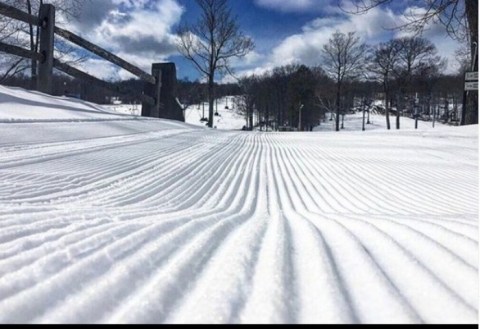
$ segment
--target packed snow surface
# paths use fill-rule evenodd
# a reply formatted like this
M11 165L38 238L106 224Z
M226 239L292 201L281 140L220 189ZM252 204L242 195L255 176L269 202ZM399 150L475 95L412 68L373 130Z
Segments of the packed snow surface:
M478 127L440 127L434 130L425 125L419 130L386 131L382 128L368 132L266 133L210 130L176 122L141 118L112 113L96 105L0 86L0 288L0 323L478 323Z

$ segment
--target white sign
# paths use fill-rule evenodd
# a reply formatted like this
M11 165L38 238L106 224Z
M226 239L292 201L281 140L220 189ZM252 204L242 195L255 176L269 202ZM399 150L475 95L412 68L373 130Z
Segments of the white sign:
M478 72L466 72L466 81L478 81Z
M465 86L465 90L468 91L478 91L478 82L466 82Z

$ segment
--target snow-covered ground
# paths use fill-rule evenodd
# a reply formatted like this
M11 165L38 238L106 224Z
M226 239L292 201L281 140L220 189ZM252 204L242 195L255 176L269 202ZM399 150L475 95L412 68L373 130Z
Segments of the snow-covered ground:
M235 96L229 96L219 99L214 108L215 112L219 114L218 116L214 116L214 127L219 130L241 130L246 124L246 120L244 116L240 114L235 103ZM207 122L203 122L200 120L204 117L208 119L208 103L203 104L198 104L189 106L184 113L185 117L185 122L192 125L200 127L206 127ZM118 113L140 116L141 114L141 104L123 104L121 105L102 105L102 108Z
M441 127L416 130L327 133L259 133L211 130L172 121L149 119L111 113L95 105L0 86L0 277L0 323L444 323L478 323L478 127Z
M357 112L357 113L345 116L344 123L344 128L340 132L357 132L362 131L363 125L363 112ZM368 115L365 115L365 131L369 132L375 130L385 130L387 126L386 117L382 115L372 114L370 116L370 124L368 124ZM314 128L314 132L331 132L336 130L336 124L335 120L329 121L330 115L328 115L328 119L320 124L320 125ZM415 120L407 117L400 117L400 126L401 130L415 130ZM433 126L433 122L418 120L418 131L425 131L432 130ZM391 115L390 119L391 129L390 133L397 133L396 128L396 116ZM449 126L440 121L435 121L435 129L441 129Z
M214 127L219 130L241 130L246 124L245 116L240 114L236 105L234 96L230 96L219 99L214 108L215 113L219 114L218 116L214 116ZM203 104L193 105L185 111L185 121L190 124L204 127L207 123L200 120L203 118L205 108L205 118L208 118L208 103Z
M215 109L219 116L214 116L214 128L221 130L241 130L246 124L245 116L238 111L235 101L235 96L229 96L224 98L219 99ZM185 112L185 119L186 123L196 126L205 127L207 123L200 120L204 117L208 118L208 103L189 106ZM141 104L123 104L121 105L101 105L102 109L118 113L139 116L141 115ZM355 114L346 116L344 122L344 131L348 132L361 131L363 122L363 113L359 112ZM366 131L379 130L386 130L386 120L384 116L371 114L370 119L370 124L365 125ZM327 119L318 126L314 128L314 132L328 132L335 131L335 120L331 121ZM415 129L415 121L406 117L401 117L401 129ZM428 130L433 128L433 122L428 122L419 120L419 130ZM390 119L392 130L396 129L396 117L392 114ZM435 127L444 126L443 122L437 121ZM254 113L254 122L257 122L257 115ZM328 118L330 118L330 114L327 114ZM368 117L366 116L366 124ZM258 126L255 130L259 130Z

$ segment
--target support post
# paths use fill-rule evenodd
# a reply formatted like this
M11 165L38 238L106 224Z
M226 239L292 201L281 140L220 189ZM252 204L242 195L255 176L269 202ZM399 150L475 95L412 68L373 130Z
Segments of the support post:
M461 121L460 125L463 126L467 125L466 124L467 107L468 91L464 91L463 95L462 112Z
M154 107L143 104L142 115L143 116L181 121L185 122L183 110L178 103L175 96L176 86L177 81L176 74L176 67L174 63L160 63L152 65L152 74L157 80L157 85L147 84L145 88L145 94L156 99L156 104Z
M152 64L152 75L156 78L156 83L152 84L148 82L145 82L144 94L151 97L156 100L154 105L143 102L142 105L142 116L156 118L160 118L160 111L161 103L160 96L161 98L162 79L162 75L161 64Z
M55 7L50 4L43 4L40 8L39 16L40 32L40 53L43 57L41 61L39 62L37 80L37 90L44 93L51 94L53 86L52 82L54 61L54 40L55 18Z

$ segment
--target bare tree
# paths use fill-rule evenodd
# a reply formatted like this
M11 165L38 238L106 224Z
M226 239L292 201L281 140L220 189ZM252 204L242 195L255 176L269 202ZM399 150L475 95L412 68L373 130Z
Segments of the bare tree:
M55 6L56 12L56 17L60 16L67 21L75 17L78 17L80 10L85 0L71 0L67 1L63 0L50 0L49 3ZM30 42L30 50L38 53L40 33L40 28L37 26L35 27L29 23L28 31ZM39 14L40 8L45 2L44 0L26 0L26 8L28 13L36 16ZM57 42L55 51L59 56L56 57L64 57L65 55L73 53L74 50L65 43ZM31 59L31 73L32 89L36 86L37 64L36 59ZM81 60L80 58L73 62Z
M208 127L213 127L214 106L214 83L216 74L221 73L231 73L230 60L233 58L240 58L245 56L254 49L254 44L251 38L244 35L239 29L237 17L233 16L231 9L228 7L227 0L196 0L196 3L200 6L202 14L198 21L194 24L181 26L178 30L179 37L177 47L180 53L186 58L193 63L196 69L208 79L209 115Z
M6 81L10 78L22 72L27 70L29 66L25 60L12 55L5 55L0 61L0 67L3 67L3 71L0 75L0 84Z
M412 10L406 14L407 23L398 26L399 29L406 29L420 34L431 22L437 22L445 26L447 33L456 40L469 43L471 64L467 70L478 71L478 0L407 0L406 4L411 6ZM358 14L363 14L376 7L386 5L393 2L393 0L350 0L355 6L355 10L347 12ZM466 124L478 124L478 92L471 94L468 98L469 105L467 111L465 121ZM420 5L423 10L417 10Z
M400 53L402 49L402 44L397 40L392 40L388 42L381 43L372 49L372 51L369 57L369 71L374 74L375 78L382 83L385 99L385 111L386 115L387 129L391 130L390 115L390 108L389 106L391 83L394 73L399 61Z
M470 70L472 61L471 56L470 45L466 42L462 42L460 47L455 51L455 54L456 60L459 65L459 69L458 73L463 76L464 72L465 72Z
M444 62L441 62L435 65L426 65L418 70L416 80L417 80L417 84L420 90L424 89L423 90L424 97L423 98L423 114L428 114L431 119L432 112L432 103L435 86L439 82L442 75L441 72L444 67Z
M19 34L22 30L22 25L20 22L5 16L0 16L0 41L21 46L28 46L23 41ZM15 75L28 69L27 61L22 58L13 55L5 54L0 54L0 68L1 72L0 77L0 83ZM19 0L6 0L5 3L12 6L19 6Z
M399 104L397 104L397 129L400 129L400 111L403 111L405 107L404 101L406 95L409 100L413 99L412 91L414 76L421 76L421 72L433 71L435 67L442 67L445 63L440 56L437 56L437 50L434 44L427 39L416 37L406 37L396 40L399 44L398 62L393 71L396 77L400 87L399 90L400 91Z
M405 13L405 17L406 23L397 26L398 29L408 30L413 32L420 33L432 22L438 22L445 26L447 33L454 38L464 40L470 37L474 42L478 41L478 0L407 0L405 5L413 8ZM350 10L347 12L358 14L363 14L376 7L384 6L393 2L393 0L350 0L354 4L355 10Z
M237 110L238 108L239 112L245 115L246 122L246 126L247 130L253 130L254 123L253 121L255 105L255 91L259 83L259 79L254 75L242 78L239 80L239 84L242 90L242 95L235 99Z
M367 52L367 48L366 44L361 42L359 37L356 36L355 32L350 32L346 34L337 31L332 36L327 44L323 48L323 58L324 68L328 75L335 81L337 89L336 92L336 131L340 131L340 121L341 99L342 88L345 82L349 79L354 79L360 76L365 67L365 57Z
M315 105L315 93L318 79L314 72L311 69L304 65L300 65L296 71L291 76L288 85L289 106L292 125L296 127L301 131L305 129L310 130L313 122L318 121L319 111L315 111L318 109Z
M38 52L40 32L39 27L35 26L31 24L27 24L1 16L0 23L0 40L17 45L30 48L31 51ZM26 60L11 56L7 56L3 61L3 74L0 80L5 79L19 73L30 69L32 82L31 87L33 90L36 86L37 64L36 59L32 59L28 64ZM65 23L78 16L82 7L87 0L51 0L47 2L54 5L56 10L57 16L62 18ZM31 15L38 16L40 8L46 1L42 0L1 0L7 4L23 11ZM57 57L62 57L74 52L73 48L64 42L57 42L55 43ZM84 58L79 56L75 59L68 62L78 62Z

